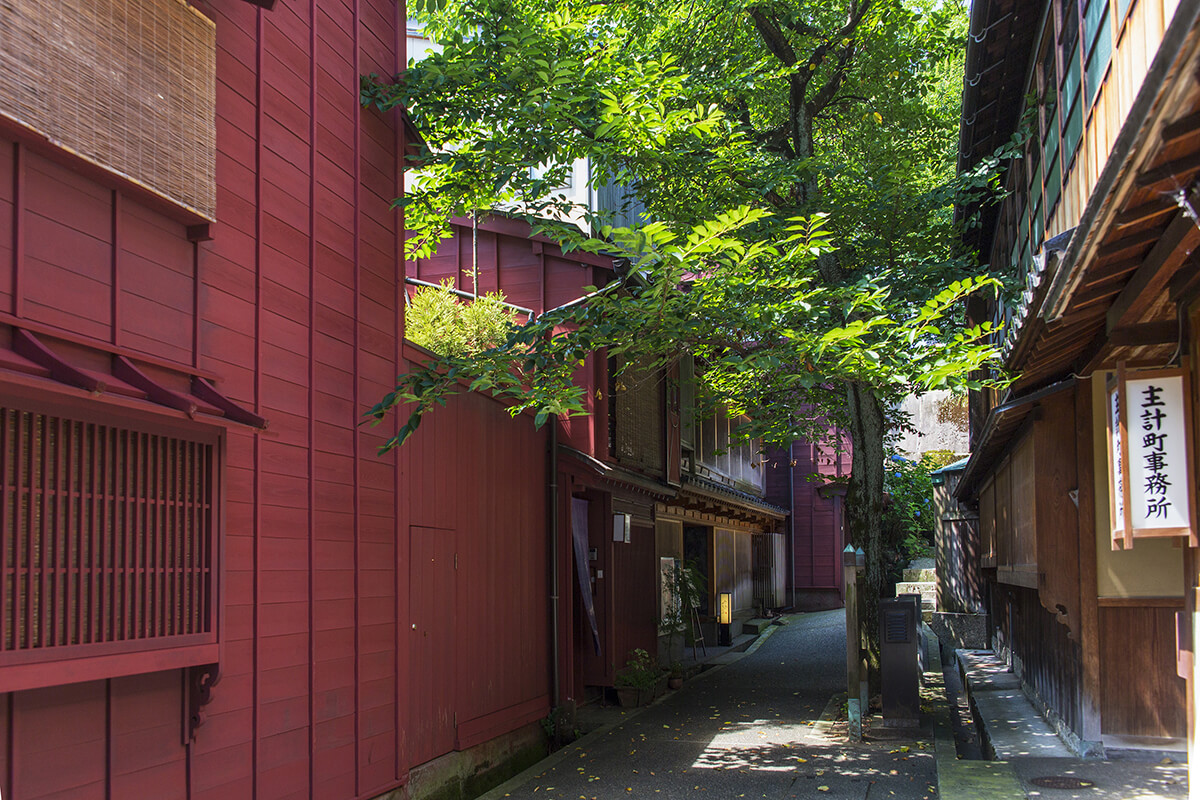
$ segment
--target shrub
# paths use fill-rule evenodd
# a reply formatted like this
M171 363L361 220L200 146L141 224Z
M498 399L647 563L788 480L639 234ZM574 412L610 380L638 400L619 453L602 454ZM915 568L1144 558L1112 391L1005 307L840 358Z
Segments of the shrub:
M643 689L649 689L655 686L660 676L660 671L647 651L638 647L630 652L631 657L624 668L617 671L614 680L615 686Z
M406 339L443 356L473 355L501 344L506 339L508 331L516 322L514 313L504 305L505 297L501 292L488 293L468 303L460 301L451 290L452 284L448 279L439 287L420 287L414 294L405 313Z
M931 472L954 461L956 457L951 451L928 451L918 462L897 454L890 455L885 474L885 489L891 497L891 502L885 514L885 522L895 538L894 544L906 559L933 556L935 515Z

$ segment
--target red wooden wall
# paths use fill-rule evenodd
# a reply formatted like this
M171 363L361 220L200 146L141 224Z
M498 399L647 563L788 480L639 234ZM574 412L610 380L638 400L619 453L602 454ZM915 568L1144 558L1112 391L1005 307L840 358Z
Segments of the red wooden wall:
M564 254L558 246L541 237L534 237L528 223L499 216L481 219L473 238L472 222L465 219L455 219L452 238L443 241L434 256L417 260L409 266L408 276L430 283L440 284L448 279L460 291L485 293L502 290L508 303L540 313L583 297L588 286L603 287L616 278L612 258L579 251ZM601 459L608 458L607 360L590 353L575 375L576 384L586 388L583 400L588 415L560 419L561 442ZM410 285L406 288L411 293L418 287Z
M794 588L797 594L796 603L803 605L802 595L814 594L814 602L825 602L841 591L841 552L845 545L841 530L841 499L827 489L822 491L826 483L806 480L808 476L817 474L829 478L849 475L851 456L848 450L838 454L829 446L797 441L788 450L772 449L767 456L767 501L790 509L789 528L783 532L792 550L792 574L789 588Z
M409 276L434 284L450 278L456 289L472 292L473 270L477 273L478 293L502 291L510 303L534 310L539 313L579 298L589 284L600 288L613 279L612 259L579 251L563 254L559 247L542 238L534 238L527 223L498 216L481 220L476 236L477 262L473 263L472 228L470 220L455 220L453 238L444 241L433 256L419 260L410 265Z
M42 798L371 798L402 783L411 767L452 747L467 747L543 716L548 704L546 633L545 435L483 397L461 398L432 416L407 451L380 458L375 450L391 428L358 427L359 418L403 370L401 221L389 205L401 189L399 120L358 107L360 73L394 74L403 62L405 8L392 0L301 0L263 11L241 0L198 2L217 25L218 220L209 242L189 243L184 225L5 139L0 145L0 340L12 323L75 342L76 358L97 360L115 349L173 374L211 376L226 395L270 420L267 433L231 425L225 445L221 678L193 743L182 745L183 672L173 671L0 695L0 789L6 800ZM440 698L458 727L434 743L415 733L431 698ZM435 633L430 647L414 645L415 634ZM79 403L106 403L75 391Z

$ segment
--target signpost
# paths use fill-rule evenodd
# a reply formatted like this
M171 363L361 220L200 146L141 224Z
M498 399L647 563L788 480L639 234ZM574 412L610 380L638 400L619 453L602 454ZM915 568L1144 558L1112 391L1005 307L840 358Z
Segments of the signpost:
M859 616L859 592L858 579L865 566L865 553L861 548L856 550L852 545L847 545L843 553L846 625L847 690L848 738L852 741L862 741L862 715L866 707L867 681L866 664L862 657L862 635Z

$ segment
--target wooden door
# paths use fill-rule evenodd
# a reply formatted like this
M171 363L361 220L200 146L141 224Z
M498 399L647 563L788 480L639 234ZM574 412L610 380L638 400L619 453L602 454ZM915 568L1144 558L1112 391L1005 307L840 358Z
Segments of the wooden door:
M455 646L457 581L456 576L456 534L454 530L413 526L411 532L410 600L411 622L409 717L412 765L421 764L453 750L456 736L455 699L456 655Z

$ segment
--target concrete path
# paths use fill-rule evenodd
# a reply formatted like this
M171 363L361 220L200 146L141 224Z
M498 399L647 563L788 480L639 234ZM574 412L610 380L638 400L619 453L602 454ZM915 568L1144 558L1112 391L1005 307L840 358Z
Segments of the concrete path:
M599 729L483 797L489 800L504 798L611 800L615 798L853 798L857 800L927 800L936 796L936 767L929 731L880 729L867 744L847 745L840 727L831 721L844 700L844 611L790 616L788 625L775 627L744 654L687 682L682 690L608 728Z

